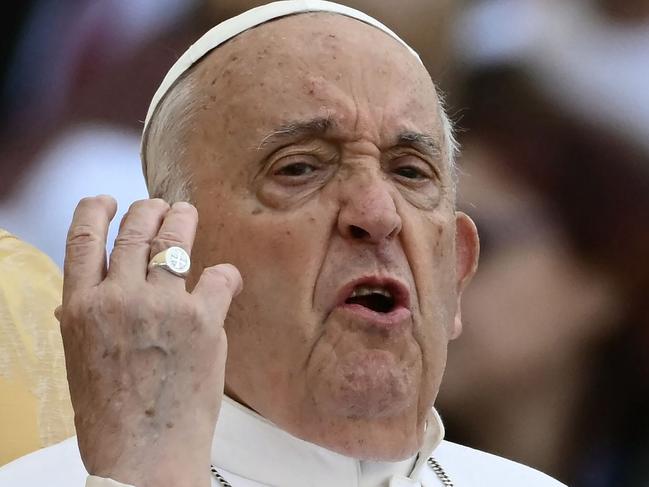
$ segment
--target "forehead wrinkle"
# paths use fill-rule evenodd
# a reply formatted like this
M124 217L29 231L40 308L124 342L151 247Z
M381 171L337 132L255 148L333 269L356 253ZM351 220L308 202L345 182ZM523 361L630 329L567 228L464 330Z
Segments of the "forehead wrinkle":
M305 56L291 55L289 63L281 67L286 62L283 39L276 30L285 22L294 22L299 16L310 17L307 13L278 19L245 32L231 42L219 48L220 52L212 57L215 64L227 73L227 77L218 76L219 81L228 81L216 94L235 91L247 94L260 89L253 81L259 77L249 69L260 63L244 62L260 57L280 74L291 68L299 71L300 79L306 74L301 86L289 86L304 98L305 110L296 110L294 121L287 112L289 121L283 124L281 118L277 127L272 123L260 123L266 130L272 129L267 135L257 133L258 138L249 145L250 150L261 150L272 144L293 138L313 136L329 136L334 128L341 136L352 140L368 136L378 146L395 139L395 128L402 124L398 119L410 115L410 105L431 101L421 94L413 100L403 96L393 97L384 92L386 88L394 87L394 80L400 78L396 71L386 67L373 75L355 63L338 72L312 70L314 60L310 49ZM377 104L364 99L366 92L361 89L381 76L384 87L377 96L383 101ZM421 135L419 139L403 137L399 140L404 145L413 145L417 143L431 153L437 148L432 138ZM358 22L343 16L327 15L329 21ZM347 40L347 36L340 36L338 25L332 42L339 43ZM360 26L368 27L368 32L385 34L359 21ZM262 88L260 92L266 93L275 86L265 79L268 88ZM262 104L272 104L276 97L264 97ZM326 115L312 118L307 112L312 110ZM237 96L239 102L254 103L246 97ZM278 94L285 96L289 87L282 84L283 91ZM214 78L216 73L205 76L205 83ZM344 71L342 79L333 75ZM421 79L414 84L418 87L422 85ZM416 125L429 125L411 120ZM363 120L369 115L373 120ZM431 80L426 73L426 82ZM310 31L305 34L319 34ZM209 92L216 91L209 86ZM233 96L225 96L231 101ZM330 31L326 28L321 34ZM230 61L235 56L236 62Z

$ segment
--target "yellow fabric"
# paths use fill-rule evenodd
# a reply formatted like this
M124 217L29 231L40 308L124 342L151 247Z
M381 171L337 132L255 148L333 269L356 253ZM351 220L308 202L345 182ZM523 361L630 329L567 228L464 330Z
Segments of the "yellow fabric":
M3 230L0 230L0 465L32 451L60 441L74 434L73 415L67 384L62 343L58 324L52 313L61 301L62 279L60 270L46 255Z

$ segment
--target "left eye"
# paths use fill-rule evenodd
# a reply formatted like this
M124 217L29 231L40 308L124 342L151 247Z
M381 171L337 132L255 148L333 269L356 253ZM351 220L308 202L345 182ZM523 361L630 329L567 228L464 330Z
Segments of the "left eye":
M401 166L394 169L393 172L399 176L409 179L417 180L428 179L430 176L425 172L421 169L413 166Z
M307 175L315 171L315 167L311 164L304 162L297 162L288 164L278 169L275 173L276 175L287 176L300 176Z

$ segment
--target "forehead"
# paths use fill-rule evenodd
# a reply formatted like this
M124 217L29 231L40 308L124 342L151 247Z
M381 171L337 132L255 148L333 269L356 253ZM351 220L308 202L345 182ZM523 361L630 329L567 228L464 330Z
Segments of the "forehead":
M354 19L331 13L309 13L285 17L262 25L241 34L208 55L196 68L198 95L204 97L202 116L213 120L207 124L216 129L220 122L235 124L239 121L247 122L248 131L261 138L271 128L296 121L325 117L334 120L337 126L349 128L352 124L360 131L366 130L374 137L380 137L382 131L410 130L440 135L439 107L435 88L425 68L403 45L382 31Z

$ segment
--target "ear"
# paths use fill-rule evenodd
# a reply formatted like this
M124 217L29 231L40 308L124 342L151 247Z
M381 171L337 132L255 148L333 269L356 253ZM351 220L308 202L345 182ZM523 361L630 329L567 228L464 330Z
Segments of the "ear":
M456 231L455 242L456 264L456 282L457 302L453 328L450 339L455 339L460 335L462 330L461 307L461 299L463 291L471 280L477 269L479 257L479 239L476 226L469 216L462 212L456 212Z

